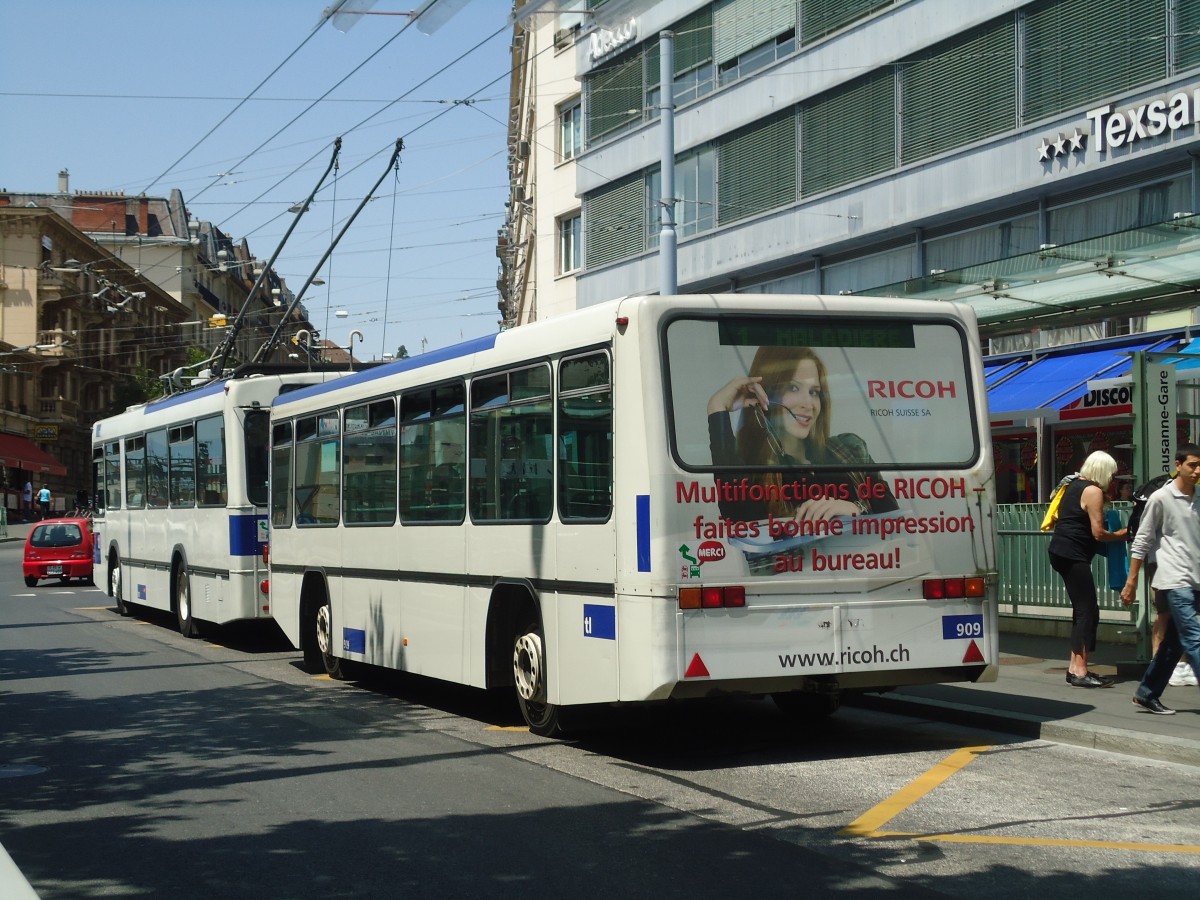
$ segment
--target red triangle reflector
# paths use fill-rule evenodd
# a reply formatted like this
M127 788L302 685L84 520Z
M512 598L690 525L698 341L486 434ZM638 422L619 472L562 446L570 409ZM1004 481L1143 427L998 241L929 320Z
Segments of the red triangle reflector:
M963 664L970 663L981 663L985 662L983 655L974 640L971 640L970 644L962 660Z
M701 659L698 653L694 655L685 673L685 677L689 678L694 677L709 677L710 673Z

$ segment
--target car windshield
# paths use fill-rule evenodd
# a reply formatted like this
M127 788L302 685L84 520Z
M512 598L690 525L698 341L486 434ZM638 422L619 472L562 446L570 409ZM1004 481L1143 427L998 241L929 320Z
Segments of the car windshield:
M31 545L40 548L57 548L79 545L82 541L83 537L81 528L75 523L56 523L40 525L36 527L31 536Z

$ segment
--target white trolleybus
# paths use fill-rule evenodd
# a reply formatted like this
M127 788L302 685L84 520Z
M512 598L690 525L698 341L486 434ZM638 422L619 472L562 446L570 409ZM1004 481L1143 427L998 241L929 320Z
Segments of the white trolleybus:
M335 373L279 372L285 367L246 367L231 377L139 405L94 424L92 441L95 493L101 504L95 522L98 572L122 615L129 615L131 604L174 612L184 636L198 636L201 621L216 624L271 617L261 585L266 573L261 551L267 536L269 405L281 391L335 377Z
M830 713L844 690L882 690L907 683L993 681L997 671L997 589L993 510L995 501L986 402L973 312L948 303L811 296L695 296L626 298L281 395L271 406L270 601L276 620L312 670L340 676L356 663L370 664L483 688L512 687L531 731L554 735L574 707L739 693L773 696L783 708Z

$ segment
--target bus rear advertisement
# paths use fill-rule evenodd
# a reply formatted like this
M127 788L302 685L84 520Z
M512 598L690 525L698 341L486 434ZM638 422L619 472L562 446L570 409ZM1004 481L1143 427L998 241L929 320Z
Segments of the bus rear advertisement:
M558 734L572 715L593 704L643 703L730 693L769 694L786 710L818 715L836 710L842 691L885 690L901 684L993 680L997 673L995 498L985 395L973 313L955 304L825 296L698 295L627 298L279 396L271 407L270 609L310 667L342 676L355 663L382 666L483 688L511 687L533 731Z

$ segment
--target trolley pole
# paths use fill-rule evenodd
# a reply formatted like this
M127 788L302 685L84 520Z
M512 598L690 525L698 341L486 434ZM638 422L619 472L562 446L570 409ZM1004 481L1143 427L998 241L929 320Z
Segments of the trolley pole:
M660 115L661 147L661 227L659 244L660 272L659 295L664 296L677 294L677 238L675 222L675 153L673 79L674 33L669 31L661 31L660 36Z

